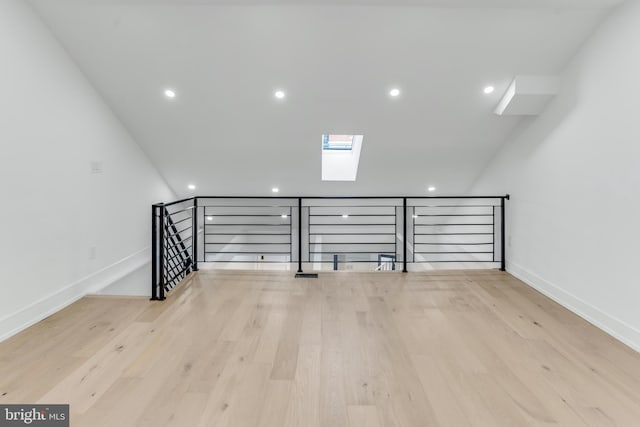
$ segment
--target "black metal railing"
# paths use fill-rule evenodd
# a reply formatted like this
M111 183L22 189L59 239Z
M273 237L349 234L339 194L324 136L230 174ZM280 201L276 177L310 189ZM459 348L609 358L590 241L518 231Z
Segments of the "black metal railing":
M503 203L497 204L487 203L486 200L473 200L467 203L467 199L451 199L443 203L435 203L431 201L417 200L410 201L412 224L413 263L475 262L495 262L503 257L496 253L498 248L503 247L496 244L496 210L501 207Z
M198 246L197 205L197 198L192 198L165 204L161 203L152 205L152 300L165 300L165 294L173 288L190 273L198 270L196 250Z
M389 253L394 255L397 251L398 217L396 205L356 205L332 202L320 204L306 205L308 230L308 263L323 263L332 261L334 255L338 255L339 263L368 263L377 262L378 255Z
M267 263L280 262L291 262L292 257L292 205L241 205L236 202L231 205L202 206L204 230L203 262L237 262L242 263L259 261Z
M302 273L305 265L316 270L324 264L333 264L334 269L343 264L372 263L372 270L395 270L397 264L401 264L403 273L408 271L408 264L485 263L505 270L505 211L507 196L411 197L256 197L232 196L195 197L170 203L153 204L152 275L152 299L164 299L166 294L190 273L198 270L198 263L283 263L297 265L297 272Z

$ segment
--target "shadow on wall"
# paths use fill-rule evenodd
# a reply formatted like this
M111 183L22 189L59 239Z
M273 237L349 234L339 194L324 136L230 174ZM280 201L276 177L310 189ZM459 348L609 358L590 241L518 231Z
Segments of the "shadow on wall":
M513 141L522 141L522 146L523 152L520 153L523 159L531 158L537 150L541 148L546 141L550 141L553 134L562 128L563 124L568 121L578 106L579 102L578 96L579 90L577 80L569 80L565 77L562 81L560 93L552 100L544 111L540 116L527 118L525 124L517 130L515 134L510 136L506 143L508 144Z

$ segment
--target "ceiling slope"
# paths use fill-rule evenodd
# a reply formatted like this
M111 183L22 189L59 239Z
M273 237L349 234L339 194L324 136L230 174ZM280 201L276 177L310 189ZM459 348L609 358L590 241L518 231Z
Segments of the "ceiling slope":
M614 0L582 1L447 1L457 7L442 8L446 2L431 0L401 2L404 6L374 7L399 3L390 1L364 2L349 0L347 7L309 0L295 6L280 2L244 2L240 7L221 1L178 1L32 0L33 5L179 195L188 194L187 184L196 183L200 195L233 194L269 195L271 187L278 186L283 194L424 194L428 185L436 185L440 194L463 193L521 118L493 115L494 109L515 75L556 75L606 15ZM321 177L321 137L324 133L365 135L357 182L322 182ZM163 94L166 87L175 90L177 96L170 101ZM489 83L497 88L493 94L485 95L482 88ZM401 88L401 96L390 98L389 89ZM272 96L279 88L287 94L283 100Z

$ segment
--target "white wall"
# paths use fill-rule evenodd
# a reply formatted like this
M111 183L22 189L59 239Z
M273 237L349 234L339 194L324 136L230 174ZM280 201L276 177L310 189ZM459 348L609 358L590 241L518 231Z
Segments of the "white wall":
M527 121L503 147L473 188L473 192L495 194L511 193L512 199L508 206L508 270L633 347L640 350L640 284L637 267L640 259L640 58L638 47L640 36L640 3L631 0L616 10L571 62L564 73L561 93L540 117Z
M172 192L135 142L34 13L21 0L0 0L0 144L0 282L0 340L87 293L97 291L142 268L149 258L151 203L172 198ZM103 162L103 174L90 174L91 161ZM96 247L95 259L90 259L90 247Z

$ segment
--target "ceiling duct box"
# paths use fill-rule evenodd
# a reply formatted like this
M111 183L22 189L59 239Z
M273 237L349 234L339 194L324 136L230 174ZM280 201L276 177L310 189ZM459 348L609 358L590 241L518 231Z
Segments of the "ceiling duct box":
M512 82L495 110L495 114L500 115L539 115L544 109L551 99L558 93L559 83L558 77L554 76L517 76Z

